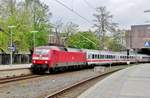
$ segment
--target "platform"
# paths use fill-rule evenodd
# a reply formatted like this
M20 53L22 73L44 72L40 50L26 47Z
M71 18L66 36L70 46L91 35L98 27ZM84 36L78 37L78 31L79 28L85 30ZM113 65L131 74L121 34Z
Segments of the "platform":
M99 82L89 89L80 95L78 98L150 98L150 64L141 64L137 65L124 69L113 74Z
M11 65L0 65L0 78L12 77L17 76L26 75L31 74L31 69L30 71L31 64L15 64Z
M8 70L11 69L9 70L13 69L17 69L26 68L30 68L31 66L31 64L14 64L12 65L0 65L0 71L4 70Z

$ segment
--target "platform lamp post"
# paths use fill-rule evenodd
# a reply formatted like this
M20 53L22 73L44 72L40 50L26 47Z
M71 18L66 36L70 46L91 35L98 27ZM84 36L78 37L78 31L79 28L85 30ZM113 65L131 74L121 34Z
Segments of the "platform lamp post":
M39 31L31 31L29 32L33 33L33 46L35 47L36 40L34 39L36 39L35 34L36 33Z
M10 30L10 63L12 66L13 60L12 61L13 58L12 56L13 52L13 46L12 48L13 44L12 33L12 29L16 27L17 26L10 25L12 26L8 26L8 27Z
M150 13L150 12L149 8L148 10L145 10L144 13ZM145 21L145 23L150 23L150 20L146 20L148 21Z

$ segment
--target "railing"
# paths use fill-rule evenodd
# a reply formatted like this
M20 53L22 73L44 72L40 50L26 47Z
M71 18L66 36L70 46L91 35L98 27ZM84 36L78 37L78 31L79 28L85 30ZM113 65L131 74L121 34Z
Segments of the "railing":
M30 63L31 61L31 55L29 54L13 54L13 58L12 61L13 59L13 64L21 64ZM10 54L2 53L0 53L0 65L3 65L10 64Z

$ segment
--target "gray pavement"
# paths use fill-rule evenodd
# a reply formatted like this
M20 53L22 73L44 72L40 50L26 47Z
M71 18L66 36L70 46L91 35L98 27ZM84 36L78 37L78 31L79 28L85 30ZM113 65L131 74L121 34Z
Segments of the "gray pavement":
M17 69L22 68L30 68L31 67L31 63L29 64L19 64L7 65L0 65L0 71L3 70L12 69L16 69L19 68Z
M150 98L150 64L139 64L141 65L136 65L122 70L115 73L101 81L86 91L77 98Z
M15 64L11 65L0 65L0 78L12 77L16 76L25 75L31 74L30 68L31 66L31 64Z

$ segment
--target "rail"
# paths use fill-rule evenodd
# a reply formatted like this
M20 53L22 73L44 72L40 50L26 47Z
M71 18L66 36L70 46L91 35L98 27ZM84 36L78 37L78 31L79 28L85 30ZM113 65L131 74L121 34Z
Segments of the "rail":
M78 82L66 87L59 90L53 93L52 93L45 97L46 98L58 98L55 96L58 96L64 92L65 92L77 86L81 85L85 83L93 80L97 78L102 77L109 74L113 73L122 69L124 68L118 68L120 69L116 69L106 72L105 72L99 75L92 77L89 78Z
M6 84L6 83L18 81L23 80L34 78L41 77L41 75L26 75L22 76L12 77L4 78L0 78L0 84Z

